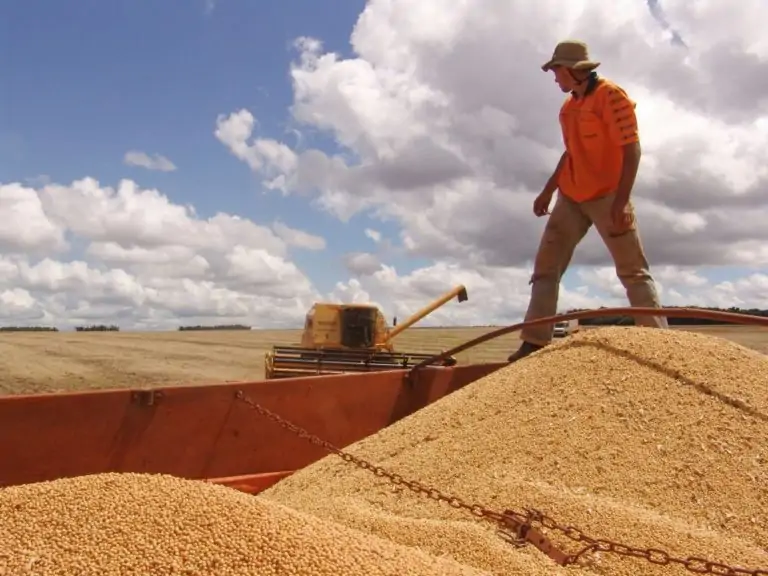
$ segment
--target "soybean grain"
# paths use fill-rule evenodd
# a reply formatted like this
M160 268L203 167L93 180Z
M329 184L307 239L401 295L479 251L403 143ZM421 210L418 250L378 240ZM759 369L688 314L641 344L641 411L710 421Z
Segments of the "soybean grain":
M365 575L478 576L488 573L473 569L288 509L281 505L225 487L199 481L185 480L164 475L100 474L0 489L0 573L4 576L174 576L324 576Z
M699 555L712 560L754 568L768 568L768 357L727 340L692 332L629 327L610 327L582 331L484 378L346 449L352 454L453 495L497 509L537 507L563 524L572 524L595 536L637 546L660 548L678 556ZM514 548L500 539L493 526L460 511L402 488L331 455L271 487L262 496L406 545L418 547L498 575L569 574L532 547ZM682 568L604 554L588 555L579 573L621 576L689 573ZM571 552L579 546L550 532L557 544Z

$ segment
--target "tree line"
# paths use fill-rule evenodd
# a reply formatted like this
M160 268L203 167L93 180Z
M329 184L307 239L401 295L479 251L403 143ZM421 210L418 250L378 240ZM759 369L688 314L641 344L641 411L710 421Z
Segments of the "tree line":
M225 325L217 325L207 326L201 325L181 326L177 329L180 331L224 330L251 330L250 326L239 324L227 324ZM0 326L0 332L59 332L58 327L48 326ZM74 331L81 332L116 332L120 330L119 326L115 325L105 325L101 324L97 325L76 326Z
M74 329L79 332L102 332L106 331L115 332L120 330L119 326L115 325L90 325L86 326L78 326Z
M607 316L605 317L591 318L579 320L579 324L585 326L628 325L635 325L635 319L630 316ZM672 326L733 325L734 323L723 320L716 320L704 318L680 318L668 317L668 324ZM735 307L725 308L709 307L687 306L684 308L689 308L697 310L702 310L750 315L755 316L768 317L768 310L753 308L746 309ZM567 312L576 312L588 309L572 309ZM663 306L663 308L677 308L677 306ZM604 309L607 307L602 307L599 309Z
M251 330L251 327L249 326L238 324L233 324L229 325L220 325L206 326L202 325L186 326L181 326L177 329L180 331L193 331L216 330Z
M610 316L578 320L580 325L589 326L622 325L635 325L635 320L630 316ZM768 310L753 308L746 308L732 307L728 308L685 306L692 309L733 313L764 317L768 317ZM668 320L669 325L685 326L696 325L730 325L734 323L721 320L714 320L703 318L670 318ZM251 326L239 324L226 324L222 325L201 325L179 326L178 331L238 330L251 330ZM58 327L48 326L0 326L0 332L59 332ZM120 330L119 326L98 324L74 327L76 332L116 332ZM588 310L580 308L567 310L567 312L576 312ZM663 308L672 308L670 305Z
M51 326L0 326L0 332L57 332L61 331L57 327ZM89 325L85 326L78 326L74 329L79 332L102 331L120 331L119 326L115 325Z
M58 328L54 327L46 326L4 326L0 328L0 332L59 332Z

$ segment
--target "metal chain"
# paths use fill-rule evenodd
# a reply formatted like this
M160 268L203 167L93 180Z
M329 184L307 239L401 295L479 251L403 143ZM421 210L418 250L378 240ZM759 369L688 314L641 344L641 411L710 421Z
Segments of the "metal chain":
M575 564L583 556L591 552L607 552L621 556L639 558L657 565L678 565L693 573L721 576L768 576L768 569L747 569L723 564L692 556L685 558L674 557L664 550L653 548L639 548L606 539L593 538L574 526L558 524L555 520L535 508L522 511L508 509L502 513L491 510L479 504L472 504L414 480L410 480L342 450L258 404L238 389L236 397L258 413L301 438L338 456L342 459L372 473L378 477L385 477L396 486L402 486L434 500L443 502L456 509L463 509L479 518L499 524L505 534L513 533L512 541L517 545L532 543L561 565ZM547 529L559 532L571 540L586 545L576 554L567 554L553 547L551 542L532 526L534 522Z
M652 548L637 548L606 539L597 539L589 536L574 526L558 524L554 519L535 509L526 509L526 514L534 521L548 529L557 531L574 541L587 544L582 550L572 556L574 562L583 555L589 552L607 552L616 554L621 556L641 558L658 565L679 565L694 573L728 576L768 576L768 569L747 569L710 561L703 558L691 556L685 558L675 557L663 550Z
M390 472L342 450L284 419L271 411L254 402L239 390L236 396L261 415L273 421L282 427L313 444L317 445L338 456L347 462L352 463L363 469L371 472L377 477L385 477L395 485L402 486L435 500L444 502L457 509L465 509L475 516L497 522L505 520L505 515L495 512L477 504L469 504L454 496L447 495L436 489L424 485L416 481L406 479L399 474ZM510 515L523 519L525 515L511 510Z

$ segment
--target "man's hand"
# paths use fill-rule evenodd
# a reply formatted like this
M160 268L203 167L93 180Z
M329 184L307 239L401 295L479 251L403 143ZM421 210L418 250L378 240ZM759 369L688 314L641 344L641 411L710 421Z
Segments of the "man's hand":
M536 216L539 217L549 214L549 207L554 193L558 188L558 177L561 170L567 159L567 152L563 152L554 171L545 185L542 192L538 195L533 204L533 211Z
M612 204L611 213L613 228L613 235L620 235L630 230L634 223L634 216L627 197L623 195L616 195Z
M533 204L533 211L536 216L539 217L549 214L549 206L552 200L553 192L545 189L538 195Z
M639 142L633 141L622 146L623 155L622 172L613 203L611 212L613 228L612 235L620 235L632 229L634 225L634 214L630 202L630 195L634 184L638 169L641 155L641 150Z

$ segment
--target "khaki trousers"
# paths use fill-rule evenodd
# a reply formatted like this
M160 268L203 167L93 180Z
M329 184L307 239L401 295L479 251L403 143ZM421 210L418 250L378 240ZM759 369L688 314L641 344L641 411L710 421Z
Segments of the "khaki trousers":
M560 281L568 267L575 248L594 224L613 259L618 277L625 289L630 305L634 307L660 307L658 295L635 223L629 231L614 236L611 227L611 210L614 194L578 204L559 193L556 203L546 225L536 256L533 275L530 282L532 286L531 298L525 320L556 315ZM537 345L547 345L552 341L553 324L523 329L521 339ZM636 317L636 324L658 328L668 328L666 317ZM630 202L629 210L633 210Z

